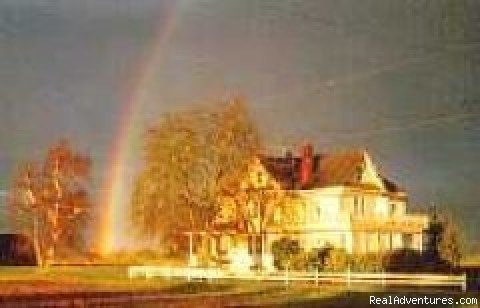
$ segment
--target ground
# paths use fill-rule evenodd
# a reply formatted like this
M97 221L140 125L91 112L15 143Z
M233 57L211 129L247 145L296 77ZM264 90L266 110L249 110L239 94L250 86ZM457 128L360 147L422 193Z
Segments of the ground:
M20 301L25 304L25 299L35 303L39 301L46 305L50 304L71 306L71 303L84 303L108 303L114 306L156 307L160 304L185 307L212 306L220 307L227 306L284 306L365 307L371 306L368 299L372 295L382 297L399 295L441 297L473 297L480 298L479 291L463 293L457 290L408 289L367 289L360 286L348 290L343 285L321 285L317 287L311 284L292 284L287 287L282 283L268 283L256 281L240 281L188 282L184 280L149 279L127 279L126 267L114 266L64 266L45 270L29 267L0 267L0 307L9 303L13 308Z

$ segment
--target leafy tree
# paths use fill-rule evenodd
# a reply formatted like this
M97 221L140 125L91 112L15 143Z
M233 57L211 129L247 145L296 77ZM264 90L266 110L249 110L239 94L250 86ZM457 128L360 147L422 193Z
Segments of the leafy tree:
M457 266L462 256L462 239L459 228L450 215L434 213L432 216L428 232L430 240L427 249L427 253L435 259L449 264L455 266Z
M249 116L244 101L237 98L226 102L222 102L185 111L164 114L158 122L149 129L145 137L145 166L136 179L131 204L131 219L134 227L139 235L151 238L175 239L175 233L186 231L212 231L212 224L222 207L221 197L235 190L247 173L249 165L260 149L259 136Z
M222 199L222 211L216 220L217 226L222 224L241 233L245 233L249 234L248 241L249 249L255 257L259 257L259 249L265 253L265 247L267 226L275 224L281 224L281 222L274 220L274 213L278 209L283 221L288 216L285 210L287 204L291 204L292 199L289 199L290 193L282 189L270 176L263 167L259 158L256 158L250 165L247 172L247 176L244 176L240 183L223 192Z
M40 266L47 266L54 261L57 249L73 248L81 239L81 235L91 203L88 197L88 185L91 162L89 157L75 152L67 141L60 141L50 147L43 163L35 162L29 162L20 167L14 178L9 192L8 205L14 228L19 232L30 236L33 240L37 262Z

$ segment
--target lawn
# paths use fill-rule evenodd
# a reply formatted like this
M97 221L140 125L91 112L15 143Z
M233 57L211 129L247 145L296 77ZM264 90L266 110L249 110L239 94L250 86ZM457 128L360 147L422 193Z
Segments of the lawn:
M264 289L270 288L272 284L267 284L247 282L237 282L233 283L217 281L212 283L202 282L195 282L189 283L183 279L142 278L128 279L127 274L127 268L123 266L55 266L48 269L44 269L33 267L0 267L0 295L17 294L63 292L88 291L161 291L170 294L185 294L238 293L258 292L260 286Z
M295 307L316 306L343 307L369 307L369 295L384 296L390 295L452 297L479 297L479 293L425 289L395 289L367 288L358 286L348 291L344 285L321 285L317 287L311 284L303 283L292 283L287 287L281 282L241 281L188 282L184 280L152 279L139 278L129 279L126 274L126 267L120 266L56 266L47 270L31 267L0 267L0 297L11 296L27 296L33 294L54 294L58 296L69 293L96 292L154 292L176 298L176 303L208 303L217 306L231 305L236 306L291 306ZM147 307L154 307L158 302L141 305Z

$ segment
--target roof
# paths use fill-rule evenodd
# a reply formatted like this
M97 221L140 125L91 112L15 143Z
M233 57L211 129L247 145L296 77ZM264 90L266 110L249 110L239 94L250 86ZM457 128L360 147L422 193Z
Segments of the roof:
M314 170L313 176L314 186L320 186L345 185L352 185L358 183L358 177L362 172L364 164L364 155L363 151L354 150L352 151L346 151L335 153L326 154L321 156L317 170Z
M263 165L271 176L285 189L307 189L324 187L340 185L360 187L374 189L379 189L372 184L360 183L359 176L365 167L366 161L366 152L362 150L351 150L322 154L314 154L312 157L312 171L309 182L302 186L300 179L302 160L301 156L295 156L289 154L282 156L264 156L260 158ZM402 192L402 190L394 183L382 175L379 175L387 191L392 192Z

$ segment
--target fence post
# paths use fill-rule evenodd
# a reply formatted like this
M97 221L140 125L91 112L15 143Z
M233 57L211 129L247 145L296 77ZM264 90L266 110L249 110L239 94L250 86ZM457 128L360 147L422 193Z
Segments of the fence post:
M350 265L348 265L347 270L347 288L350 289L351 285L351 272Z
M188 231L189 243L189 254L188 258L189 258L188 262L187 275L187 281L190 282L192 277L191 276L191 269L193 261L193 233L191 230L189 233Z
M382 284L382 287L385 287L386 285L386 274L385 269L382 269L381 276L382 282L381 280Z
M212 282L212 277L210 269L210 267L207 267L206 272L206 274L207 282L210 283Z
M466 292L467 290L467 274L465 273L463 273L462 278L463 278L462 283L462 292Z
M286 266L285 277L285 285L288 286L289 284L289 265Z

